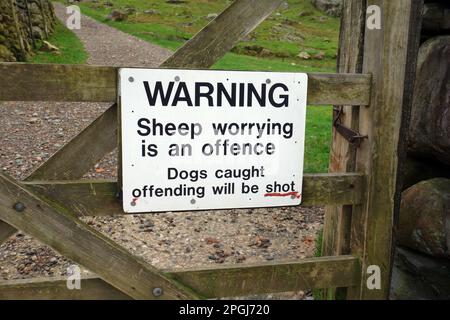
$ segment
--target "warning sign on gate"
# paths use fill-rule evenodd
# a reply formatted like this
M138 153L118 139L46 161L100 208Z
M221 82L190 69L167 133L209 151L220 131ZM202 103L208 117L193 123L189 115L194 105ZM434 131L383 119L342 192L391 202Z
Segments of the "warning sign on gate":
M122 172L123 204L124 211L129 213L189 210L264 207L299 205L301 201L308 75L300 73L283 73L220 71L135 69L127 68L119 71L119 88L121 104Z

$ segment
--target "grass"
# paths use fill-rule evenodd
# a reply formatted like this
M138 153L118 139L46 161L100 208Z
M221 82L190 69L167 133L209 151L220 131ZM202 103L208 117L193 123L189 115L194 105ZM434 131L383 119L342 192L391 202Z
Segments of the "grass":
M36 54L29 59L31 63L46 63L69 64L84 64L86 61L88 56L81 42L75 34L58 21L55 27L53 34L49 37L48 41L59 48L60 52L59 54L40 51L36 51ZM38 42L37 46L40 47L43 42Z
M280 8L252 32L245 41L240 42L231 52L227 54L214 65L212 69L260 71L323 72L335 72L339 27L339 19L327 17L312 6L309 0L288 0L288 7ZM85 1L79 3L82 13L98 21L144 40L172 50L176 50L208 23L207 14L220 13L230 2L222 0L193 0L183 4L169 4L164 0L110 0L114 6L106 6L104 0L96 2ZM310 107L307 112L305 159L305 173L327 172L328 168L332 115L331 107ZM132 7L136 12L129 15L127 21L117 22L105 19L112 9L126 10ZM306 52L312 55L323 53L325 57L321 60L316 59L304 60L298 57L299 52ZM143 12L150 9L155 10L157 14L147 14ZM256 52L264 49L264 58ZM57 57L47 57L45 58L57 62ZM57 0L64 3L65 0Z
M234 70L313 71L334 72L339 25L339 19L326 16L314 8L308 0L290 0L287 8L281 8L260 25L246 40L239 43L233 50L234 54L229 54L219 61L215 68L225 68ZM169 49L174 50L178 48L208 23L207 15L213 13L221 13L230 2L221 0L198 0L180 4L169 4L164 0L112 0L113 7L107 6L102 2L83 2L79 3L82 13L127 33ZM123 10L132 8L137 11L129 15L126 21L118 22L105 19L113 8ZM312 55L322 52L326 57L322 60L303 60L296 56L301 52L307 52ZM253 49L260 50L265 49L265 58L260 57ZM150 9L155 10L158 14L147 15L144 11Z

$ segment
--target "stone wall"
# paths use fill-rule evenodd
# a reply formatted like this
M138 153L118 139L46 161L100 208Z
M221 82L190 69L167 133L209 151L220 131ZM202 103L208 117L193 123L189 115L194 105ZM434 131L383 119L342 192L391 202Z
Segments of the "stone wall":
M342 10L342 0L311 0L311 2L315 7L324 12L328 15L332 16L337 17L341 16Z
M400 207L399 221L396 236L398 246L395 257L391 290L391 299L450 299L450 35L450 3L446 0L427 0L425 4L421 46L419 52L408 140L408 159L406 163L404 190Z
M52 3L48 0L0 0L0 61L12 62L17 61L26 61L27 57L32 53L34 44L39 40L46 39L53 31L56 20Z

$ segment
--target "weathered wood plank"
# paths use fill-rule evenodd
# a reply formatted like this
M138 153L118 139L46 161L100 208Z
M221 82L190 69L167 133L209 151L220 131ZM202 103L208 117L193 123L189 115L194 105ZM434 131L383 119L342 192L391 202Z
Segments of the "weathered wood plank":
M338 74L332 74L308 73L308 105L352 105L356 106L363 105L368 105L370 100L371 84L370 85L371 75L367 74L344 73Z
M116 181L90 181L82 180L80 181L50 181L42 182L38 181L26 182L24 184L39 195L45 197L48 201L57 203L69 209L75 214L79 216L123 215L122 206L117 197L118 186ZM330 204L354 204L361 203L365 180L363 175L355 173L349 174L321 174L305 175L304 179L303 194L303 201L302 205L307 206Z
M82 277L81 284L81 290L71 290L67 289L67 279L63 277L41 278L24 279L16 280L0 281L0 300L127 300L131 298L98 277L92 276L87 277Z
M349 256L313 258L292 262L276 262L257 264L244 264L216 267L200 268L181 270L166 270L165 274L169 277L193 287L206 298L232 297L257 294L296 291L314 288L326 288L332 286L349 286L356 285L359 281L359 263L356 258ZM94 299L127 299L128 297L100 279L93 276L81 278L81 290L67 290L65 278L53 278L20 280L0 281L0 300L7 299Z
M411 104L412 91L415 75L416 62L420 36L423 0L398 0L394 1L378 0L367 0L367 6L376 5L381 8L382 20L381 29L365 29L363 72L374 74L370 108L361 108L359 118L360 132L369 136L368 140L363 142L357 154L357 170L368 175L365 202L362 206L356 206L353 210L351 234L351 253L362 258L362 274L360 286L348 289L348 297L352 299L387 299L389 294L392 260L393 229L396 213L398 209L400 192L398 174L404 151L403 145L407 139L405 127L408 123ZM379 266L381 273L381 289L372 289L367 286L367 278L371 275L367 271L367 267L372 265Z
M0 101L6 101L10 100L17 101L66 101L117 102L117 67L108 67L73 65L56 65L9 63L0 63L0 72L6 76L0 78ZM333 74L309 73L308 104L313 105L339 104L352 105L368 105L370 98L371 76L367 74L355 74L351 73ZM101 88L95 88L97 82L102 84ZM117 125L116 121L109 126ZM91 126L97 126L94 122ZM159 69L154 69L156 73Z
M337 73L362 73L362 68L364 35L366 11L366 6L364 1L343 0L343 10L341 19L341 23L337 69ZM322 254L325 256L348 254L350 249L350 234L352 207L350 204L343 206L329 206L325 207L325 212L322 247ZM356 168L356 147L352 145L333 127L332 143L331 145L329 171L334 173L341 172L354 172ZM342 112L340 117L342 125L358 131L359 106L335 106L338 110L342 108ZM324 291L324 296L330 299L336 298L337 289L331 288ZM346 287L338 290L340 296L345 296Z
M62 180L80 179L80 173L89 171L93 165L100 161L104 154L104 150L113 150L117 145L116 137L118 128L117 123L117 105L115 104L109 108L90 125L66 144L63 148L58 151L26 178L26 180L40 180L44 179L53 180L57 179ZM98 134L100 130L101 134Z
M51 206L38 198L32 193L12 179L0 174L0 219L51 247L64 256L98 274L101 278L132 298L139 299L168 299L191 298L197 297L190 289L182 287L166 277L154 268L138 258L133 256L124 248L81 221L61 206ZM154 287L163 288L163 294L155 298L152 293ZM20 210L15 210L14 206L18 201L25 207Z
M162 66L176 66L180 68L204 68L205 64L211 66L217 61L236 44L236 39L241 39L251 32L275 10L282 2L282 0L243 0L239 1L235 1L220 14L217 18L212 21L205 27L193 38L177 51L176 54L167 59Z
M80 102L84 101L101 102L114 102L116 94L117 74L116 68L104 66L69 65L51 64L4 63L0 63L0 101L73 101Z
M15 228L4 222L0 220L0 245L4 242L10 237L17 231Z
M200 269L189 269L165 274L194 289L204 297L232 297L253 294L294 291L315 288L324 288L332 286L349 286L358 283L359 277L358 273L359 267L358 260L350 256L342 256L338 257L328 257L307 259L297 262L277 262L262 264L247 264L243 266L225 266Z

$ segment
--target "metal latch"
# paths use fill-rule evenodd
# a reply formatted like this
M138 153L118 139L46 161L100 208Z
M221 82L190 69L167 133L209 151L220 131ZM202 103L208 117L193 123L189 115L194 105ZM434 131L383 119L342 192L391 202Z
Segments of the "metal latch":
M344 137L348 142L358 148L363 140L369 137L366 135L362 135L358 132L354 130L343 125L342 124L341 116L343 113L343 107L334 107L333 112L334 110L334 114L333 125L338 133Z

